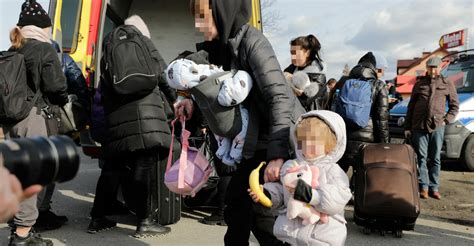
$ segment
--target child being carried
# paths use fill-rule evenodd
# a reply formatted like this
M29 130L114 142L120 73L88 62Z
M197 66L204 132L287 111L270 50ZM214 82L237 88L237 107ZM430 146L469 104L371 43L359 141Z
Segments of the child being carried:
M239 106L240 116L241 123L240 132L232 139L225 136L214 134L218 144L218 148L216 155L224 164L232 166L241 161L243 147L247 131L248 123L248 110L241 104L248 95L252 87L253 82L251 76L243 70L239 70L234 75L230 76L224 77L216 99L220 105L226 107L232 107ZM211 76L225 72L222 68L211 64L198 64L188 59L177 59L168 66L166 72L168 84L173 88L179 90L190 90L204 82ZM219 123L214 124L209 124L212 132L219 132L211 127ZM216 119L205 118L209 121L215 121ZM203 111L207 109L200 108Z

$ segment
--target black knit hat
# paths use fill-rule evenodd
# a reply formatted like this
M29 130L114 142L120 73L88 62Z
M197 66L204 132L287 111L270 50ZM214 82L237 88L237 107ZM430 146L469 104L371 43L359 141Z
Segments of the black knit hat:
M376 61L375 57L372 52L369 52L360 58L360 59L358 63L362 65L364 62L367 66L367 63L371 65L375 68L376 66Z
M36 26L40 28L44 28L52 26L51 20L47 13L42 7L39 3L36 2L36 0L27 0L22 6L21 11L17 25L17 26L24 27L22 26L32 25Z

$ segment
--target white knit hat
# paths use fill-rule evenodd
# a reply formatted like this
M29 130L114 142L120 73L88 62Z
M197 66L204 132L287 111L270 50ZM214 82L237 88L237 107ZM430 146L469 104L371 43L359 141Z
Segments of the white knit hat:
M136 27L142 34L143 35L149 38L151 38L150 32L147 26L141 17L137 15L132 15L125 20L124 24L127 25L132 25Z

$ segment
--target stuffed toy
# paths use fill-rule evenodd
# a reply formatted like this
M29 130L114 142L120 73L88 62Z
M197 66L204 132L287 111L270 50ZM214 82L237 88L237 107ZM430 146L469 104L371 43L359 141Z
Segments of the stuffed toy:
M329 218L327 214L321 213L314 209L314 207L304 202L296 200L293 197L294 191L296 187L299 180L303 181L314 189L316 189L319 185L318 179L319 177L319 168L315 166L311 166L304 164L299 166L295 161L293 166L287 169L283 176L281 177L281 181L283 185L288 191L291 195L287 204L287 216L290 220L298 217L302 219L303 225L313 224L319 221L321 223L327 223Z
M304 95L308 97L308 98L312 98L316 96L320 90L320 85L317 83L311 83L310 79L307 73L303 71L296 71L292 76L288 77L287 76L287 81L290 86L293 90L296 96L300 97L300 96Z

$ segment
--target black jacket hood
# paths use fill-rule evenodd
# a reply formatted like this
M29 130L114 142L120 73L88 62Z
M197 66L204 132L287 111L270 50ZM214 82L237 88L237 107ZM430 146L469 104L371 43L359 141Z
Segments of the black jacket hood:
M376 61L375 57L372 52L368 52L363 56L359 60L357 65L351 70L350 75L351 78L362 79L364 80L377 79L376 66Z
M250 18L252 9L251 6L251 0L211 0L212 6L213 15L219 35L219 39L222 44L227 44L228 39L235 37L240 28L248 22Z

